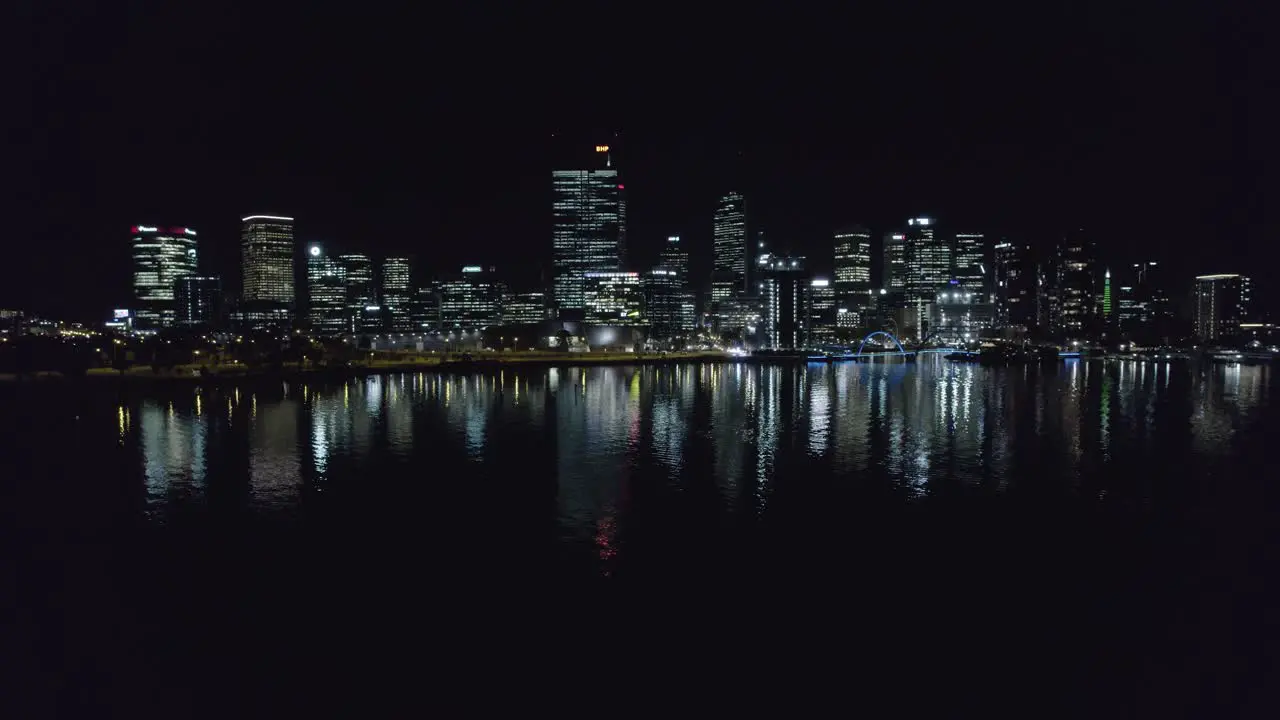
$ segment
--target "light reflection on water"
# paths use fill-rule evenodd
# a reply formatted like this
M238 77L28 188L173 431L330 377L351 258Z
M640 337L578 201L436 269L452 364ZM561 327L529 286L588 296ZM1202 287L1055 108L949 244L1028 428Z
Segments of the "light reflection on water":
M961 492L1023 492L1146 500L1159 489L1159 473L1131 481L1150 467L1206 466L1232 453L1233 442L1269 409L1270 367L1066 362L1056 368L978 366L923 359L919 364L889 363L788 366L742 364L536 368L467 375L403 374L289 388L211 389L172 400L146 399L111 407L109 433L138 452L149 514L162 519L183 508L209 503L210 485L244 483L243 505L252 511L308 513L307 490L377 488L376 501L392 505L425 500L405 498L394 481L411 477L423 489L441 483L468 488L470 503L499 487L549 480L559 538L610 556L626 529L638 501L660 490L659 506L675 506L679 494L712 487L713 501L697 506L708 521L728 518L747 523L771 513L775 492L813 476L829 477L841 491L880 489L907 499Z

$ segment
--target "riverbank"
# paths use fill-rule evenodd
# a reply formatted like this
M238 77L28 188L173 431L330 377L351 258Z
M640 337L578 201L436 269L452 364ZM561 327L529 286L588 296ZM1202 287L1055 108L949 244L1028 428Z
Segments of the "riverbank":
M563 353L529 352L524 353L480 353L466 356L458 355L423 356L418 354L402 359L384 357L345 365L303 366L297 363L286 363L280 366L251 368L241 364L227 364L214 366L185 364L155 372L150 366L134 366L122 372L109 368L90 368L83 377L94 381L140 383L161 382L210 383L261 380L343 380L355 377L410 372L461 372L518 367L571 367L601 365L645 365L681 362L720 362L730 358L727 354L719 352L620 353ZM0 382L67 379L62 373L42 371L22 376L0 373Z

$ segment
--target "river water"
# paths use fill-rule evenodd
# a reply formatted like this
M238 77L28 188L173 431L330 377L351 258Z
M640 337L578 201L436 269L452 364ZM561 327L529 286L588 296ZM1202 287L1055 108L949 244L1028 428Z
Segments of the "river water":
M427 373L376 376L335 383L253 382L227 387L121 388L109 382L11 384L0 389L6 407L3 451L12 461L4 498L23 665L50 707L62 713L142 702L146 708L204 708L214 698L272 708L315 697L314 659L353 643L369 661L401 663L387 636L413 635L415 647L473 647L477 635L537 632L540 655L520 675L562 653L637 661L644 638L714 631L721 651L744 639L782 668L804 657L851 678L853 656L874 647L878 670L949 675L987 662L998 694L1025 690L1040 701L1029 708L1121 715L1246 712L1262 707L1264 626L1274 621L1274 490L1277 384L1271 367L1067 361L1059 366L990 368L923 358L919 363L804 365L703 364L509 369L471 374ZM988 685L965 679L965 693L980 698ZM688 667L667 645L665 664Z

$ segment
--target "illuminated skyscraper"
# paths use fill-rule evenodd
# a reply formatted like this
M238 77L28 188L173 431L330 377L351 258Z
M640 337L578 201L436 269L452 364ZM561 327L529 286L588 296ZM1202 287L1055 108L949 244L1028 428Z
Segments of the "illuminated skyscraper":
M1056 266L1056 278L1051 289L1050 303L1052 318L1051 326L1055 332L1074 335L1091 329L1100 314L1096 245L1085 237L1083 229L1067 234L1059 245Z
M1240 325L1248 320L1251 307L1251 281L1249 277L1237 274L1213 274L1196 276L1194 290L1194 329L1196 337L1202 341L1213 342L1238 336Z
M985 237L983 233L955 233L954 240L953 260L950 278L956 280L954 289L975 294L985 294L989 292L986 280Z
M766 349L795 349L804 347L808 341L807 315L806 311L809 307L808 296L811 281L805 275L805 257L775 255L763 252L757 259L758 283L762 308L761 316L763 322L762 347Z
M501 323L500 303L504 287L497 281L494 267L485 268L477 264L462 267L460 274L442 283L440 291L441 300L440 304L441 332L473 332Z
M689 257L689 252L681 246L680 236L669 236L659 256L659 266L676 272L683 289L688 287Z
M806 299L807 307L807 345L814 346L834 342L835 338L837 316L836 307L837 303L835 287L828 278L815 278L810 281Z
M621 266L626 242L626 209L624 187L612 159L611 145L596 145L590 155L575 162L576 168L553 170L553 261L555 302L561 311L580 312L584 306L583 282L586 272L618 270Z
M747 223L744 197L739 192L730 192L720 198L714 216L714 256L712 290L712 299L717 300L746 292L747 274Z
M906 234L902 232L894 231L883 235L883 261L881 287L891 293L905 293L906 274L905 245Z
M337 262L342 266L345 279L345 295L347 326L347 332L375 332L381 329L380 323L368 321L380 317L380 312L374 280L373 263L369 256L361 254L344 254L337 257ZM372 314L366 308L379 307L378 313Z
M928 304L934 302L938 292L950 286L951 262L951 243L938 232L936 220L928 217L916 217L908 220L908 228L905 234L904 249L905 276L904 281L905 298L908 308L914 311L917 336L923 339L927 336Z
M312 244L308 249L307 258L308 318L312 331L321 335L339 335L348 331L348 324L346 304L346 280L344 267L333 258L325 254L320 246Z
M132 227L133 280L136 324L140 327L153 329L172 325L175 320L175 283L179 278L196 274L197 267L197 248L195 231L189 228L179 227L165 229L155 226L140 226Z
M834 280L833 287L838 323L843 327L860 327L863 321L862 315L870 300L871 280L871 235L869 230L860 226L853 226L836 232L834 236Z
M1003 329L1008 328L1018 332L1024 332L1037 325L1036 299L1038 290L1036 269L1028 245L1003 241L994 246L993 274L995 299L995 327Z
M243 319L251 326L277 325L289 322L296 305L294 274L294 231L293 218L267 215L252 215L242 218L241 255L242 288L241 293Z
M381 304L388 319L388 328L390 332L403 333L412 330L410 311L411 289L410 290L411 276L409 259L401 257L388 257L383 261L381 276Z

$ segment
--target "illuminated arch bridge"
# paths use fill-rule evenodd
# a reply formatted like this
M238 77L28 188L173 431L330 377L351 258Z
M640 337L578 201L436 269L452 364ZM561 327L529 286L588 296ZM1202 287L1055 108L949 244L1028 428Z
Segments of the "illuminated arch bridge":
M821 347L821 354L815 353L809 355L809 361L823 361L847 359L853 360L868 359L882 357L896 357L911 358L919 354L935 354L942 353L947 354L960 352L967 353L968 351L956 348L924 348L912 350L906 349L898 339L889 331L877 330L868 334L863 338L856 351L850 346L833 345ZM897 350L877 350L867 351L867 344L875 338L887 338Z

